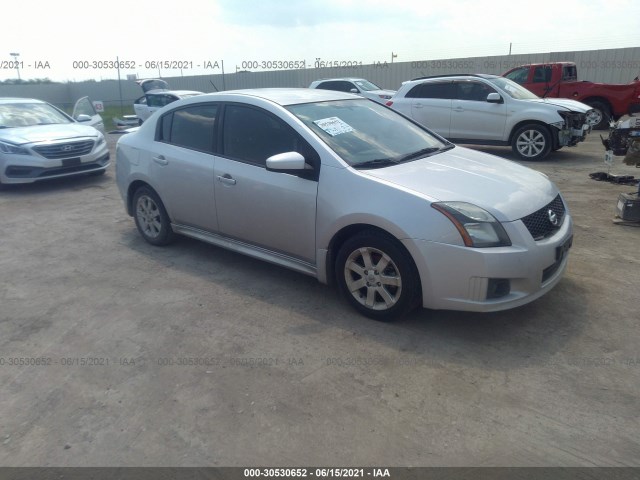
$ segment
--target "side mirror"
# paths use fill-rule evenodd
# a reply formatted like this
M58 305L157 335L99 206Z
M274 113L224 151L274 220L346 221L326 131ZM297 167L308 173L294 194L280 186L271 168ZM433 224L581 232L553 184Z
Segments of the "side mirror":
M493 93L488 94L486 101L490 103L503 103L503 100L501 96L497 93L493 92Z
M355 93L356 94L360 92L355 88L351 88L350 91L351 93Z
M305 159L300 153L292 151L274 155L266 159L266 164L267 170L278 172L293 173L297 171L305 170L306 166Z
M74 119L79 122L84 122L91 121L91 116L84 114L80 114Z

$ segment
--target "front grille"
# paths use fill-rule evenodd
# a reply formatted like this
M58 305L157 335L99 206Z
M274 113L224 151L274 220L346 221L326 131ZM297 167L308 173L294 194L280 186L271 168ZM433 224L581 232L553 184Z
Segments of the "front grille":
M79 141L64 143L60 143L36 146L32 149L47 159L60 159L85 155L92 151L94 144L94 140L85 140L83 141Z
M549 236L559 229L563 222L566 211L565 206L559 194L554 200L544 207L533 213L521 219L534 239L535 241L540 240ZM553 212L558 220L555 225L551 222L549 210Z
M571 113L566 116L567 123L569 128L577 129L582 131L583 126L586 122L586 114L580 113Z

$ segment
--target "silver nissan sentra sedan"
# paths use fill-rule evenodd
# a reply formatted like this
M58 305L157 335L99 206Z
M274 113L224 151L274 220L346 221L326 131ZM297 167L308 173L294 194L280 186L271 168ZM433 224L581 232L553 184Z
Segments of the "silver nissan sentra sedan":
M311 275L324 283L336 283L347 300L361 313L377 320L391 320L422 304L424 308L475 311L498 311L526 304L549 291L560 279L567 265L567 253L572 243L572 220L557 187L542 173L490 155L458 147L402 115L378 103L347 93L308 89L257 89L215 93L181 100L164 107L135 132L122 137L117 144L116 179L127 210L145 241L164 246L178 233Z

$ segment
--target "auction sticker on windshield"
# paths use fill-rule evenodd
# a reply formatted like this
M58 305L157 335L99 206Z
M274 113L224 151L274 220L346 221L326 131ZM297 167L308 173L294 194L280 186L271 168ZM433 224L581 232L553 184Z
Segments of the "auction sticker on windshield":
M337 117L331 117L327 118L314 121L315 124L330 135L332 136L336 136L340 134L351 132L354 131L352 127Z

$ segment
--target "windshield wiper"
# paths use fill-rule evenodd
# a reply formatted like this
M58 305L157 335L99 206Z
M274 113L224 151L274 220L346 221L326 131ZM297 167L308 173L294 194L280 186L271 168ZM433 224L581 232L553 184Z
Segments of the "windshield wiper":
M358 169L363 168L380 168L386 166L392 165L398 163L398 161L393 159L387 158L381 159L375 159L352 165L354 166L352 167Z
M428 147L430 148L425 148L412 153L410 153L395 159L398 163L428 155L428 154L440 151L441 147Z

